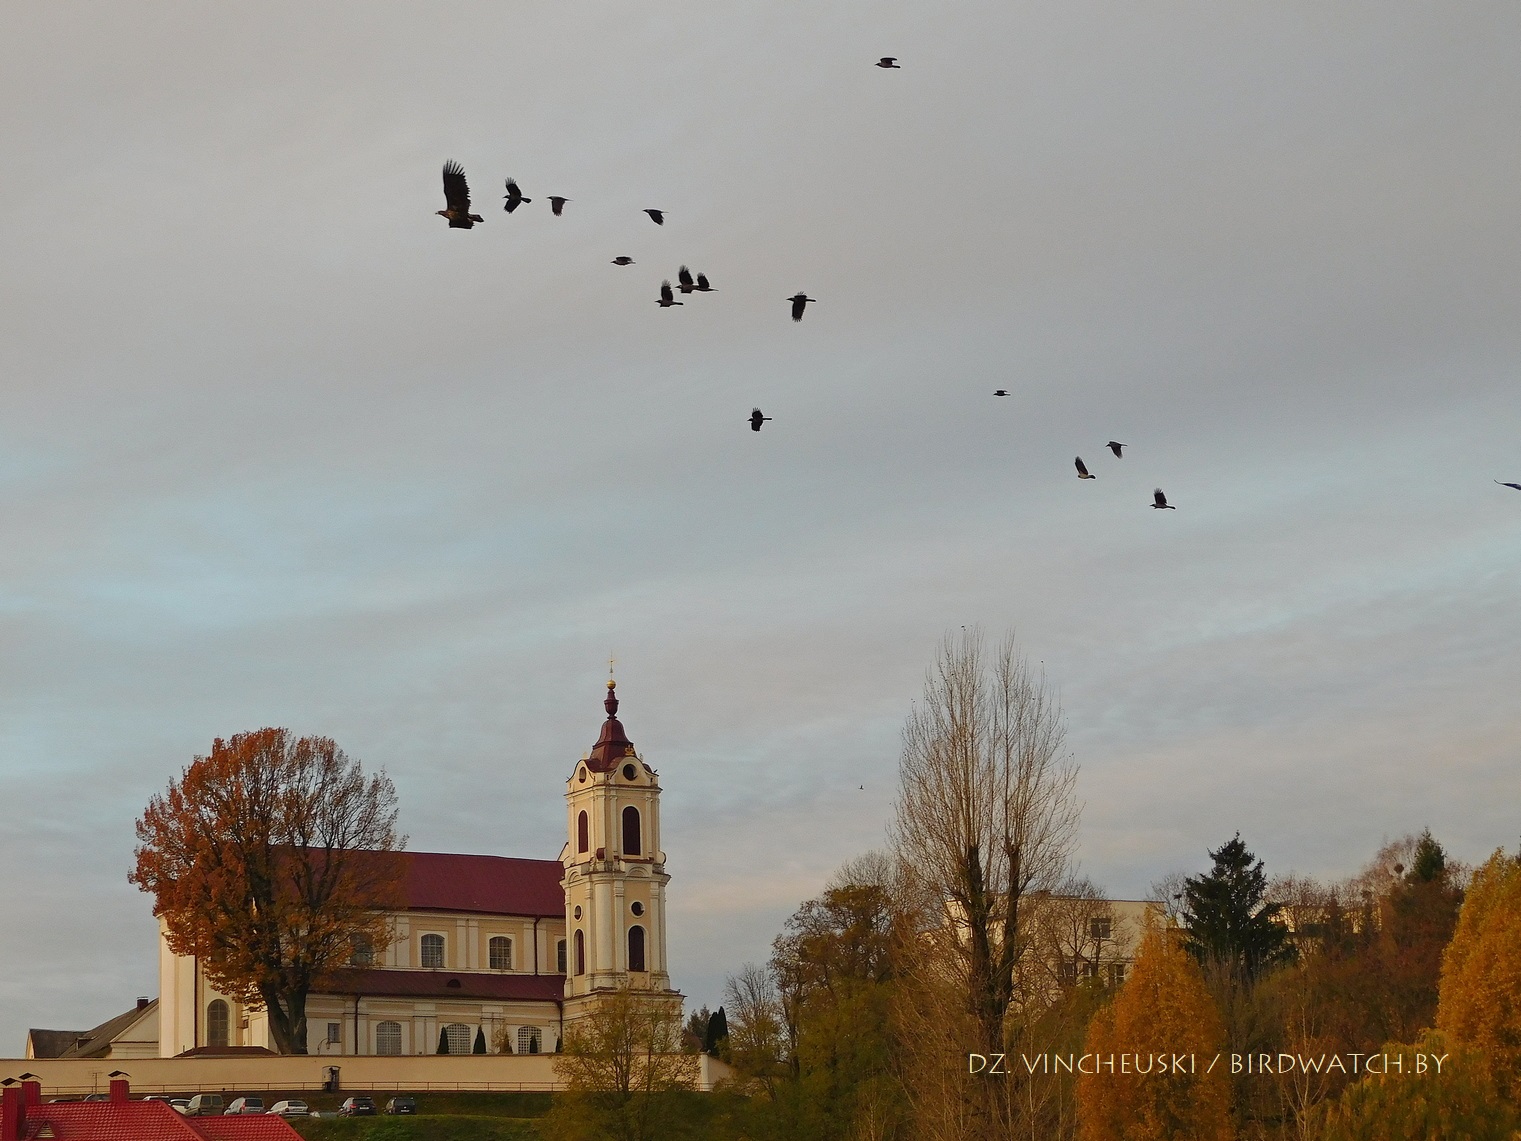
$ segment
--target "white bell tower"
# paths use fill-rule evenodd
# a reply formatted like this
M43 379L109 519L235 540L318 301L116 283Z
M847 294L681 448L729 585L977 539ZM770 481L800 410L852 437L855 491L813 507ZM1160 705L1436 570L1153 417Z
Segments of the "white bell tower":
M566 1017L569 1021L586 1012L600 994L619 989L649 993L652 998L681 999L671 988L666 959L666 857L661 845L659 776L638 754L617 717L616 681L609 679L604 707L608 713L595 746L577 764L566 784L568 839L563 858L567 940Z

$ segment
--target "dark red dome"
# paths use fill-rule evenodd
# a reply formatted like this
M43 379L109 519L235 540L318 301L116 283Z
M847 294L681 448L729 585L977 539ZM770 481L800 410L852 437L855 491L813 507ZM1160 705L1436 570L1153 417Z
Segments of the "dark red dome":
M635 754L634 746L628 739L621 723L616 716L619 704L615 690L615 681L607 682L608 694L603 705L607 712L607 718L602 727L600 735L587 760L587 767L593 771L603 773L611 771L625 758Z

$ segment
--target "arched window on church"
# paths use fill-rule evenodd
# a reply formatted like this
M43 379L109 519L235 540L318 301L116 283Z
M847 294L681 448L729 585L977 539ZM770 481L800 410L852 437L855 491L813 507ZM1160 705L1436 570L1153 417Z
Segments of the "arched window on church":
M227 1047L230 1043L230 1011L227 1001L217 999L208 1004L206 1012L206 1045L216 1047Z
M641 855L641 832L639 810L631 805L624 808L622 814L623 842L623 855Z
M512 948L510 938L498 936L490 938L488 947L490 968L494 970L512 970Z
M443 936L439 934L423 934L420 941L421 959L421 967L440 969L445 966L445 941Z
M585 853L589 851L589 823L588 816L585 811L581 811L578 816L577 825L577 853Z
M542 1030L538 1027L522 1026L517 1029L517 1054L537 1054L541 1052L542 1044Z
M442 1035L444 1048L438 1052L454 1055L463 1055L471 1053L472 1045L471 1027L464 1024L453 1023L445 1026Z
M628 970L641 972L646 970L645 941L645 930L642 926L636 925L629 928L628 933Z
M400 1023L396 1021L382 1021L377 1024L376 1031L376 1054L384 1056L398 1056L402 1054L402 1028Z
M574 936L575 975L585 975L585 944L583 931L577 929Z

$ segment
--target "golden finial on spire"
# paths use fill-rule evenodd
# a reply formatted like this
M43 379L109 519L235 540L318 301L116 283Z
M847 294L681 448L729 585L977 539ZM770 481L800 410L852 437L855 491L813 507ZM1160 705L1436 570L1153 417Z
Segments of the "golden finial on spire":
M609 679L606 686L610 689L615 688L616 683L614 677L614 672L615 658L610 653L609 662Z

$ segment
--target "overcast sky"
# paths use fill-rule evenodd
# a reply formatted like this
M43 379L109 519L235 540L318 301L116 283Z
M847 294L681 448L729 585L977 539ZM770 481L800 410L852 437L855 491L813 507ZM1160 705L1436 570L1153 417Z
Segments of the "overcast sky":
M563 781L598 733L607 656L616 654L624 725L663 782L673 982L707 1004L841 861L881 842L895 791L900 728L946 630L1013 630L1063 698L1082 799L1081 869L1113 895L1135 897L1170 869L1197 871L1236 829L1272 872L1347 875L1388 839L1427 826L1463 860L1518 841L1521 495L1492 481L1521 481L1520 7L1513 3L839 2L86 4L55 1L0 10L0 1055L20 1055L27 1026L79 1029L157 991L151 900L127 884L136 815L214 737L270 724L328 736L396 781L411 848L555 858L563 839ZM486 224L464 232L438 218L444 160L463 164ZM718 289L661 311L656 291L685 262ZM509 217L499 207L508 174L535 200ZM801 288L819 301L794 325L785 298ZM744 423L755 404L775 419L757 436ZM1159 484L1178 510L1148 508Z

